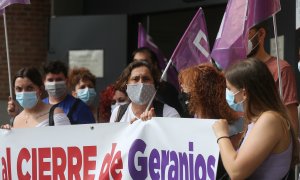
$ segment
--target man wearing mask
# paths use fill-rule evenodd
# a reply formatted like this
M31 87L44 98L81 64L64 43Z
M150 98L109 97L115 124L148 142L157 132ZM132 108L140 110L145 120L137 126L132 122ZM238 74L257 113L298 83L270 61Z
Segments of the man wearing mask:
M249 31L248 52L248 57L254 57L264 62L268 67L272 74L276 84L278 90L279 92L279 80L277 66L277 62L276 58L267 53L264 47L265 40L267 33L268 28L267 27L267 21L263 21L250 29ZM284 103L287 108L292 119L293 124L292 125L296 132L299 134L299 125L297 108L298 104L297 95L295 75L292 67L288 63L287 61L283 60L279 60L280 68L281 72L282 90L282 99Z
M80 100L75 98L68 94L66 85L67 81L67 77L68 69L65 64L59 61L51 61L43 66L44 74L44 82L45 88L48 93L49 97L44 99L43 98L43 102L47 104L51 104L61 108L68 117L71 124L79 124L96 123L92 113L89 109L87 105ZM9 96L7 111L9 115L13 118L20 113L19 109L14 100Z
M63 110L67 115L70 120L71 124L82 124L95 123L94 117L92 113L86 104L79 99L75 98L68 94L67 88L68 74L68 70L65 64L60 61L50 61L43 66L44 74L44 79L45 89L48 93L49 97L44 99L43 102L55 105L63 109Z

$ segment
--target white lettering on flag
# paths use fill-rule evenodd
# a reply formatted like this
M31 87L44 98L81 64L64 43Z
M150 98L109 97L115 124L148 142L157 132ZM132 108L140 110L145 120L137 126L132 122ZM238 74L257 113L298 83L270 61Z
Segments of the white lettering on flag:
M206 40L204 41L207 42L207 37L203 31L201 30L200 30L197 35L194 41L193 42L193 43L205 57L208 57L209 56L209 52L202 46L200 42L201 42L201 38L202 39Z

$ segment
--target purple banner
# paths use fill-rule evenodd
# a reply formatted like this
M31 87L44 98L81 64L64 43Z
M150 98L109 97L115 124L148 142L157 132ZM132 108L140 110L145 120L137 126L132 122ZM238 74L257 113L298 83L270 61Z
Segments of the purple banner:
M4 11L3 10L7 7L12 4L17 4L15 3L22 4L30 4L30 0L1 0L0 3L0 13L1 15Z
M278 0L229 0L223 18L211 55L214 60L220 65L222 69L227 69L228 67L241 59L245 59L247 56L247 51L248 33L250 28L260 22L268 18L280 10L280 1Z
M172 55L171 59L178 71L185 68L203 63L210 62L210 49L208 40L206 24L204 14L201 7L199 9L192 20L181 39Z
M161 51L158 47L153 41L150 35L147 34L141 23L139 23L138 32L138 48L145 47L146 47L152 50L156 55L158 59L158 63L159 67L162 71L165 69L167 62L167 60ZM167 72L167 81L173 85L178 91L179 88L178 78L178 74L177 72L173 66L170 66L170 67Z

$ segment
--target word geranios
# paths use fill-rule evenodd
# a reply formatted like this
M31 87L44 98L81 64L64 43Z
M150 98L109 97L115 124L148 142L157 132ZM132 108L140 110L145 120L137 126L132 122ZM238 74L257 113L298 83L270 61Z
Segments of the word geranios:
M149 155L144 155L147 145L143 140L137 138L133 143L129 151L128 158L128 166L130 174L133 179L146 179L150 174L150 179L188 179L192 180L205 179L215 179L215 175L214 171L216 160L214 156L210 156L206 159L200 154L196 154L194 157L194 151L193 142L189 142L189 153L183 152L178 152L170 150L163 150L159 151L156 149L152 149Z

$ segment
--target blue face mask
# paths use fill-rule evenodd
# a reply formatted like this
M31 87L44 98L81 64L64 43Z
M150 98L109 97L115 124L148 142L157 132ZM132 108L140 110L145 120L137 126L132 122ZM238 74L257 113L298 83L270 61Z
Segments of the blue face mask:
M17 92L16 95L16 99L19 104L25 109L30 109L32 108L37 104L38 100L36 93L36 91L31 91L33 92Z
M84 102L88 105L91 105L93 102L96 96L96 92L94 88L87 88L83 89L79 89L77 92L77 98L81 99Z
M239 93L241 91L239 91L235 93L234 93L226 88L226 99L229 106L234 110L240 112L244 112L243 107L243 101L239 102L240 103L235 103L234 101L235 95Z

